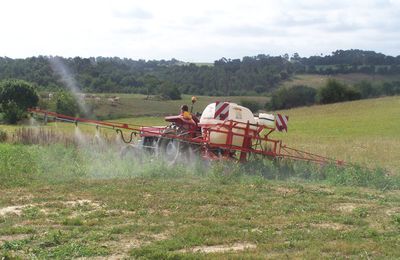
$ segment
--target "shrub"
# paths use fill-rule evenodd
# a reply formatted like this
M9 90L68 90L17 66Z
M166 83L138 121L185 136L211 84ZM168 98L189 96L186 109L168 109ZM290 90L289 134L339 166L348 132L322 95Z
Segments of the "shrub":
M0 129L0 142L5 142L7 139L7 132L3 131L5 130Z
M261 105L257 102L253 100L244 99L240 101L240 105L245 107L249 109L254 113L261 109Z
M23 116L25 111L20 108L14 101L9 101L9 102L2 104L2 109L4 114L3 118L7 123L14 124L18 122Z
M181 98L181 94L179 90L176 86L172 86L172 85L168 83L164 83L161 85L160 92L161 96L166 99L176 100L180 100Z
M361 99L361 94L360 92L353 88L348 87L347 85L343 84L338 81L333 79L329 79L327 83L324 87L320 89L319 94L319 102L323 104L333 103L346 101L353 100Z
M22 118L28 108L36 106L39 100L39 97L33 86L29 83L25 81L21 80L5 80L0 83L0 104L2 108L4 115L4 119L9 123L13 124Z
M57 93L54 99L55 101L55 110L57 113L71 116L75 116L80 113L79 105L78 104L76 100L70 93L66 92L61 92Z
M290 88L282 88L276 91L272 96L270 104L270 109L283 109L302 106L311 105L315 103L316 91L315 89L307 86L301 85L297 85Z

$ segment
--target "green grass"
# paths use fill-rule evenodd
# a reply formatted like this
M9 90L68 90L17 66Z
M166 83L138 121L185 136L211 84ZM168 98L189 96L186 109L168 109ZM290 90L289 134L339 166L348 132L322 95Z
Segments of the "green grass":
M317 88L321 87L325 85L328 79L332 78L342 82L350 85L358 83L362 81L368 81L374 83L381 83L387 81L393 81L400 80L400 75L372 75L357 73L350 73L348 74L341 74L329 76L328 75L310 74L300 74L295 76L291 79L283 82L280 86L286 87L290 87L296 85L306 85L312 87Z
M187 95L182 95L182 100L171 100L167 101L151 100L146 100L146 95L134 94L104 94L103 96L120 96L120 101L114 105L113 105L104 97L99 104L95 105L94 113L98 118L108 119L147 116L157 116L174 115L180 112L180 106L183 104L191 105L191 96ZM229 101L239 103L243 99L255 101L264 106L269 99L270 98L262 96L250 97L220 97L198 96L198 100L194 106L194 112L202 112L206 105L217 100L224 101Z
M0 256L43 259L89 257L174 258L303 258L393 258L400 257L397 249L400 218L400 180L379 175L374 182L363 184L369 178L366 172L356 168L348 171L338 168L317 169L305 164L287 165L278 168L266 160L262 165L217 164L206 170L200 165L178 165L170 167L161 162L120 159L114 151L103 150L96 146L79 149L55 145L45 147L2 144L0 148L0 212L14 206L14 210L0 215ZM239 244L252 245L246 250L210 253L192 252L195 248L211 249L216 246L227 248ZM397 183L397 187L372 188L381 180ZM346 176L346 182L341 182L341 173ZM306 174L315 172L315 178Z
M394 174L400 174L400 134L400 120L398 120L400 104L400 97L387 97L385 98L380 98L318 106L306 107L282 111L281 112L289 116L289 129L288 133L277 135L289 146L351 162L356 162L368 166L379 166L389 168Z

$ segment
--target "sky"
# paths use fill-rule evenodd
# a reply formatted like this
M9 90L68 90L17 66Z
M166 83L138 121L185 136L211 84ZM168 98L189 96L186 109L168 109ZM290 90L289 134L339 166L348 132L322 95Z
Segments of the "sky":
M302 56L329 54L338 49L355 49L372 50L394 56L400 55L400 0L303 0L248 0L244 1L232 0L158 0L33 0L1 0L0 5L0 56L15 58L23 58L41 55L95 57L100 56L139 59L176 59L189 62L212 62L221 58L239 58L261 54L278 55L298 53Z

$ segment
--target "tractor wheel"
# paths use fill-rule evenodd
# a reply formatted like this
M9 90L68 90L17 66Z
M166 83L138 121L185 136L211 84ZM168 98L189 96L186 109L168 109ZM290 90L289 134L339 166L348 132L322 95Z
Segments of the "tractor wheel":
M160 137L158 141L157 146L157 155L165 160L169 164L174 164L178 159L181 153L181 143L179 140L175 139L169 139Z
M180 141L182 140L166 137L165 136L158 139L156 151L156 155L162 158L166 161L171 165L177 162L179 158L180 158L184 155L188 145L184 142ZM165 135L177 135L182 134L183 130L178 125L172 124L166 128L163 133Z

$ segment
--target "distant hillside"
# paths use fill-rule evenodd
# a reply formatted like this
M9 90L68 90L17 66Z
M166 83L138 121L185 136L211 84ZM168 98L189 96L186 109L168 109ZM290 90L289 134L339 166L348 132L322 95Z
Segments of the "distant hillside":
M400 56L394 57L371 51L353 50L337 50L330 55L322 56L301 57L296 53L292 55L272 56L261 54L240 59L230 59L222 58L212 63L189 63L176 60L135 60L129 59L97 57L83 58L79 57L69 58L41 56L22 59L0 58L0 79L16 78L26 80L34 83L42 90L54 90L63 88L65 84L76 84L83 92L108 92L152 94L157 94L164 89L176 88L182 93L202 95L214 95L218 96L235 95L256 95L269 93L288 80L296 80L299 75L315 74L328 76L353 73L377 76L400 75Z
M362 81L367 81L373 84L379 84L385 82L400 81L400 74L388 75L373 74L353 73L346 74L336 74L332 75L314 74L299 74L295 75L289 79L281 83L281 86L286 87L290 87L298 85L303 85L315 88L319 88L325 85L328 79L335 79L341 82L349 85L353 85L358 83Z

